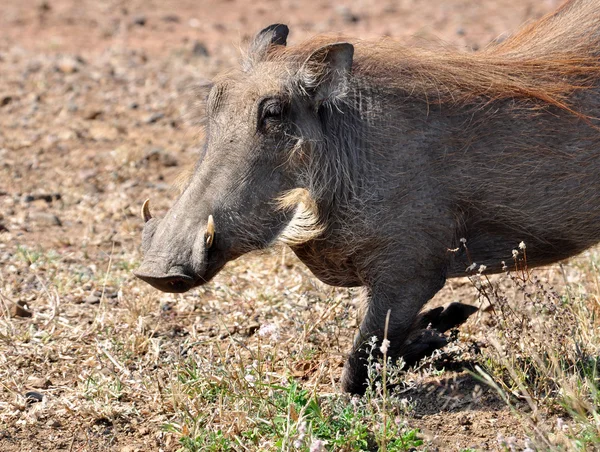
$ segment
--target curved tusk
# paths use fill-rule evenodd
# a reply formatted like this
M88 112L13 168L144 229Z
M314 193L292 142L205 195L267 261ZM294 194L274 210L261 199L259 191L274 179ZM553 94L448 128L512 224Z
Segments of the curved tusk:
M205 235L205 240L206 248L209 249L212 245L214 241L215 228L213 216L209 214L208 220L207 227Z
M152 217L150 212L149 203L149 199L147 199L143 204L141 211L144 222L148 222Z

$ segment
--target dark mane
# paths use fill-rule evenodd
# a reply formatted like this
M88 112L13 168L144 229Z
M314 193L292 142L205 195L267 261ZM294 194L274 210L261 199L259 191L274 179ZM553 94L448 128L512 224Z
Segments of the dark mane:
M479 52L459 51L445 47L434 50L407 47L388 39L365 41L330 35L318 36L293 47L275 46L266 59L273 61L300 63L319 47L333 42L348 41L355 46L354 77L371 79L379 86L420 98L430 104L452 104L458 106L510 98L535 100L572 111L568 97L575 92L596 86L600 76L600 8L596 0L571 0L555 12L525 27L501 43L493 43Z

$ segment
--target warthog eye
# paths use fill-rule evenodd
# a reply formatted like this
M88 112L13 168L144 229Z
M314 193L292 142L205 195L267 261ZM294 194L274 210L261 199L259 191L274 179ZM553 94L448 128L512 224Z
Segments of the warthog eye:
M271 97L262 99L259 105L258 112L258 130L268 132L270 128L280 123L283 115L283 104L281 99Z

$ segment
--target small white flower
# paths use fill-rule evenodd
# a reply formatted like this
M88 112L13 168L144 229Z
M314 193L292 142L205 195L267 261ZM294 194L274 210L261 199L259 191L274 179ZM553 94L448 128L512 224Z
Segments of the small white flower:
M278 335L278 329L276 325L272 323L270 324L264 324L260 326L258 333L260 337L271 337L276 340Z
M253 387L256 380L256 377L250 374L247 374L244 378L249 384L249 386Z
M526 245L522 240L519 245L518 244L519 249L524 250L526 249Z
M477 263L473 262L470 266L467 267L465 271L468 272L470 272L476 269L477 267Z
M302 421L299 425L298 428L298 432L300 437L303 438L306 434L307 421Z
M482 274L487 268L487 266L482 264L479 266L478 273Z
M512 255L515 260L518 257L519 253L520 252L515 249L512 250Z
M326 442L322 440L316 439L311 443L310 448L310 452L324 452L325 448Z
M383 339L382 344L380 348L381 353L386 355L390 345L390 341L387 339Z
M467 241L466 238L460 238L460 243L465 244L466 244Z

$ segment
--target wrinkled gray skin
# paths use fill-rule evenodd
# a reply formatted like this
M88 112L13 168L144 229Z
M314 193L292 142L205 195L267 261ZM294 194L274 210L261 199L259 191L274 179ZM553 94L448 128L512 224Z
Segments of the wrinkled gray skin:
M488 266L488 272L500 271L502 261L512 262L512 250L523 240L527 245L528 266L542 265L569 257L596 243L600 237L600 136L598 131L568 112L551 107L535 112L515 113L513 100L498 101L476 112L433 108L404 95L365 86L352 76L353 46L347 43L328 45L303 63L260 62L270 46L286 45L287 27L275 24L259 33L251 47L251 61L243 71L216 81L209 96L206 152L184 192L163 219L149 219L143 233L144 260L136 275L164 292L182 292L207 282L229 261L250 251L269 247L292 219L293 210L278 210L275 200L291 188L306 188L315 198L325 230L320 237L292 247L297 256L325 283L343 287L365 286L368 304L357 340L345 366L342 384L346 391L362 394L366 378L364 338L376 335L381 342L386 315L390 311L389 356L403 356L410 362L444 342L435 331L422 329L428 322L442 332L470 315L469 309L449 314L435 310L418 317L419 309L441 289L447 278L463 276L470 262L459 240L466 237L471 261ZM593 117L600 116L598 89L582 92L576 100ZM216 234L211 248L207 250L205 234L209 214L214 216ZM327 152L339 160L344 174L325 164ZM343 103L327 102L341 91L345 93ZM293 149L300 141L306 152L294 154ZM311 67L310 58L318 59L321 64Z

